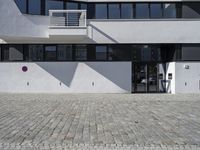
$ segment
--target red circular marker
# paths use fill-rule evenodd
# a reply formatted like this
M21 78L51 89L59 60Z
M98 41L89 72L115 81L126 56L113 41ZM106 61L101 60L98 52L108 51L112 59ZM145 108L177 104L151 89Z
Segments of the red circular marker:
M27 66L23 66L22 69L23 72L27 72L28 70Z

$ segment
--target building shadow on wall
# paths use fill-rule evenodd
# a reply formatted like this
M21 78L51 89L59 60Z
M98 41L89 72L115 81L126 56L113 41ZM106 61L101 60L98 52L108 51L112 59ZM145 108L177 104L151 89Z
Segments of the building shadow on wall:
M95 26L91 24L88 25L92 27L91 31L92 29L92 34L91 32L92 36L92 40L93 38L93 30L95 30L102 34L102 35L110 40L115 43L120 43L114 39L110 36Z
M49 62L41 62L36 63L38 66L50 74L62 83L66 85L68 87L72 86L71 85L71 83L74 77L74 75L78 65L78 61L77 63L73 62L74 63L70 62L66 63L60 62L53 63Z

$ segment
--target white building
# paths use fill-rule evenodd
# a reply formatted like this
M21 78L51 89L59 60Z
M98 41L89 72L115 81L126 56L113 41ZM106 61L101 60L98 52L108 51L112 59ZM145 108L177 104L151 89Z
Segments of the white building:
M157 92L180 93L200 93L200 1L186 1L179 0L175 1L155 0L120 0L78 0L74 1L64 0L0 0L0 92L7 92L32 93L36 92L49 93L120 93Z

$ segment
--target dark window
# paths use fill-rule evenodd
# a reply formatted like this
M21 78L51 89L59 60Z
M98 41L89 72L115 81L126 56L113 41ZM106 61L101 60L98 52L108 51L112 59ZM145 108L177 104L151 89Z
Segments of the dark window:
M141 19L149 18L149 4L147 3L137 3L136 6L136 18Z
M48 15L49 15L49 10L57 10L55 9L60 10L64 9L64 5L63 1L53 0L46 0L46 8L45 6L46 10L45 8L45 14Z
M126 3L128 4L121 4L121 18L124 19L132 19L133 17L133 13L134 15L133 10L133 6L130 2L130 4Z
M27 0L15 0L16 3L19 9L22 13L26 13L27 9L26 5L27 7Z
M23 45L4 45L2 46L3 54L3 60L6 61L19 61L23 60Z
M153 3L151 4L150 5L150 12L151 18L162 18L162 4L157 3Z
M80 9L83 10L87 10L87 4L85 3L81 3L80 5Z
M77 60L87 60L87 46L85 45L76 45L75 58Z
M78 9L78 3L74 2L67 2L67 9L71 9L76 10Z
M95 53L96 57L96 60L106 60L107 58L107 46L96 46L96 55Z
M88 3L87 6L87 18L90 19L95 19L95 4L93 3Z
M164 18L176 18L177 14L176 16L176 4L174 3L167 3L163 4Z
M109 55L108 58L109 60L120 61L130 61L131 59L131 49L130 45L110 45L108 51Z
M109 15L109 19L120 19L120 5L118 4L108 4Z
M79 26L79 14L75 13L68 13L68 26ZM77 10L78 8L78 3L72 2L67 2L67 8L68 10L72 9L73 10Z
M182 46L182 60L194 60L199 61L200 59L200 45L190 45L185 44L183 45Z
M141 46L141 59L140 57L141 61L151 61L151 47L147 45L143 45L145 46Z
M107 4L96 4L95 7L95 15L96 17L94 18L99 19L107 19Z
M193 2L189 3L183 3L182 10L182 17L185 18L200 18L200 3L196 3Z
M56 59L56 46L45 46L45 60L48 61L55 61Z
M58 45L57 48L57 60L72 60L72 45Z
M28 5L28 12L29 14L40 15L41 13L41 0L28 0L29 4Z
M43 45L29 45L28 48L29 53L28 51L28 57L30 61L42 61L43 59L44 54L43 56L44 52L43 49Z

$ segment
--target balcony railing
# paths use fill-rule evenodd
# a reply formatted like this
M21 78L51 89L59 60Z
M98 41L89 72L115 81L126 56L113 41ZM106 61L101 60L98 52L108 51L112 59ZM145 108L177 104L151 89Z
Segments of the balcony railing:
M82 28L86 27L86 10L49 10L50 23L49 28Z

